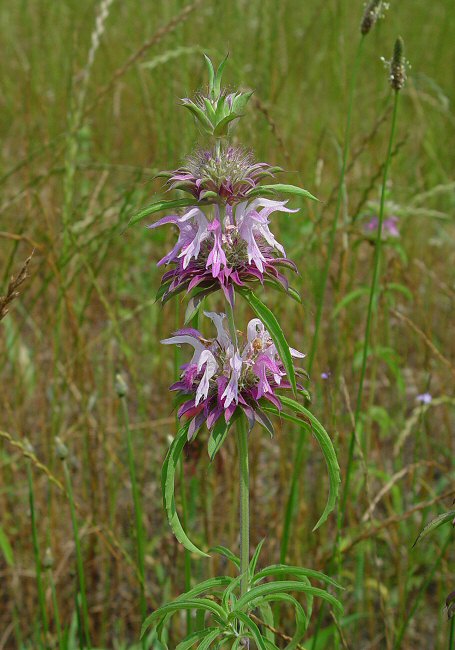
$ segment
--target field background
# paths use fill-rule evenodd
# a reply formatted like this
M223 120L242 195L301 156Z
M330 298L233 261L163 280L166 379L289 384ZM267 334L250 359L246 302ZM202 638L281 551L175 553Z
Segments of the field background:
M39 648L37 597L28 499L27 464L32 466L40 555L50 546L62 624L75 627L75 552L68 501L54 480L63 481L62 466L55 453L56 435L67 444L79 512L93 639L98 648L130 648L137 639L139 616L131 492L119 405L114 386L115 372L122 371L129 384L128 401L147 536L147 581L149 610L184 590L184 553L167 526L161 505L159 470L175 425L167 386L173 381L173 354L158 344L182 319L172 304L162 308L153 301L161 276L154 265L174 239L170 228L149 232L140 224L126 230L130 216L162 191L162 182L152 179L158 170L175 168L199 141L191 118L177 103L205 84L202 51L218 61L229 51L225 82L256 91L235 137L259 158L286 168L285 181L302 185L321 198L322 204L291 202L301 213L276 217L273 228L302 273L294 283L302 294L302 306L269 291L261 295L275 312L293 347L309 352L314 329L318 281L324 265L338 179L349 86L363 6L358 0L270 0L117 2L18 0L0 6L2 69L0 100L0 295L34 248L30 275L0 326L0 648ZM447 649L450 625L444 610L445 597L455 588L455 536L446 524L413 549L412 544L424 524L451 507L454 492L454 265L455 115L454 109L455 9L451 0L392 2L386 16L366 38L353 111L350 165L324 308L320 342L312 374L313 410L334 438L342 470L346 465L364 330L374 247L364 232L364 222L377 213L381 174L390 128L391 94L381 57L390 58L396 35L402 34L411 66L400 103L386 214L399 216L400 239L384 244L379 308L375 318L351 492L342 538L345 617L342 622L345 647L353 649ZM183 470L189 529L199 543L237 547L237 463L234 440L228 440L213 467L208 464L204 432L189 449ZM279 424L274 440L255 430L251 438L252 476L252 544L266 537L263 562L277 562L298 431ZM289 562L328 571L336 534L336 515L315 533L311 532L324 506L328 486L323 460L315 443L307 440L288 556ZM227 570L216 557L208 561L191 558L194 579ZM333 620L326 611L317 643L303 646L317 650L333 648ZM175 647L186 621L175 619L169 647ZM27 459L25 438L31 442L41 465ZM423 407L415 396L428 391L434 400ZM55 639L50 590L45 595ZM211 298L211 308L223 308L219 298ZM250 315L240 306L239 324ZM102 7L108 15L94 27Z

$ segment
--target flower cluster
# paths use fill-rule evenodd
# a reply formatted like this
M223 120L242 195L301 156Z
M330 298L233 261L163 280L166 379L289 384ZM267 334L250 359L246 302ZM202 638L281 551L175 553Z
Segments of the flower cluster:
M193 207L181 215L168 215L148 227L152 229L168 223L175 224L179 230L179 236L174 248L158 262L158 266L172 263L174 267L162 276L162 297L163 301L184 290L190 291L197 287L204 290L207 294L221 287L232 306L234 301L234 285L240 287L254 281L277 283L287 291L289 287L287 279L279 269L286 268L297 271L295 264L287 258L283 247L275 238L269 227L269 216L275 212L296 212L286 207L286 202L258 198L250 202L245 201L233 207L227 206L225 210L217 205L213 206L214 214L210 221L200 207Z
M390 237L395 238L400 237L400 233L398 228L399 220L397 216L392 216L385 219L382 224L382 234L384 238ZM365 230L366 234L371 235L376 235L379 225L379 218L376 216L372 216L365 224Z
M187 159L183 165L174 171L162 173L161 176L167 177L170 189L178 189L188 192L199 201L204 200L217 203L226 202L229 206L245 200L250 192L257 187L258 183L265 177L273 177L275 172L282 171L277 167L272 167L264 162L255 162L253 154L244 148L221 144L211 150L199 150Z
M189 439L193 438L204 422L210 431L223 415L226 423L230 421L238 406L247 417L251 429L256 421L270 430L270 424L265 414L261 411L259 401L262 397L281 410L281 403L276 394L277 388L290 388L282 361L269 333L259 319L253 318L247 325L247 341L241 351L231 339L224 325L226 317L224 313L205 312L206 316L211 319L216 328L217 336L213 339L205 339L198 330L191 328L179 329L170 338L160 341L165 344L187 344L195 348L191 361L183 365L180 380L171 386L171 390L178 391L182 399L177 415L191 420L188 431ZM296 358L302 358L306 355L290 347L291 355Z

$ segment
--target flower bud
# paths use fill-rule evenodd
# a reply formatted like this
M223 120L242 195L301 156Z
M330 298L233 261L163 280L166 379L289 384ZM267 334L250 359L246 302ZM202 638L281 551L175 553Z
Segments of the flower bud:
M63 442L59 437L56 437L55 440L56 449L57 457L61 460L63 461L67 459L68 455L68 450L66 446Z
M115 377L115 389L117 394L119 398L122 398L126 396L128 392L128 387L126 382L123 377L120 373L117 373Z
M402 89L406 80L406 62L404 56L404 44L402 38L398 37L395 43L393 56L390 65L390 77L389 75L390 84L393 90L398 91Z

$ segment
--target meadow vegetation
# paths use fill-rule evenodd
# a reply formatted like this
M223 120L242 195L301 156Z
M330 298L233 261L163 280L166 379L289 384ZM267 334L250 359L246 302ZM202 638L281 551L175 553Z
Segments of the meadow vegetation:
M342 519L334 512L317 531L311 532L325 507L328 485L323 456L309 435L299 447L299 428L291 422L279 421L273 438L256 428L250 438L251 547L265 539L260 562L269 565L282 559L332 574L343 586L344 615L336 617L317 600L303 649L454 650L455 632L444 605L455 587L455 534L448 520L412 547L422 529L437 516L450 510L454 497L455 351L453 334L455 166L454 139L455 9L450 1L394 3L364 40L354 92L347 166L332 249L331 235L342 163L347 108L364 6L345 0L271 0L116 2L20 0L0 6L3 61L0 125L3 146L0 158L0 345L0 649L77 648L86 615L93 648L139 649L141 578L147 612L180 594L191 582L233 571L222 557L199 558L185 551L173 536L162 509L160 469L176 425L169 388L181 357L158 343L180 325L186 305L154 303L161 275L155 264L176 240L171 228L146 231L147 219L129 227L130 218L155 197L166 198L158 171L176 168L197 143L204 143L177 98L191 96L207 82L202 52L219 62L229 52L225 83L254 93L235 136L261 159L286 169L286 181L307 188L320 203L293 197L290 204L301 211L275 219L274 231L301 272L293 282L302 299L301 305L269 290L262 298L279 320L291 345L312 355L311 410L327 429L337 450L343 482L350 465L349 490ZM176 498L192 537L203 549L218 544L238 548L238 466L233 435L210 464L207 455L207 433L203 431L185 450ZM402 91L385 198L385 220L377 298L372 315L370 345L351 463L349 459L361 367L382 179L392 118L393 96L381 57L390 59L397 34L403 36L410 65ZM137 567L134 489L137 483L141 503L145 564ZM176 617L167 631L169 648L175 648L189 620ZM280 610L277 643L283 645L292 628L284 606ZM211 310L223 309L223 297L215 293L206 300ZM87 602L74 595L83 570ZM238 301L243 324L253 317L245 303ZM317 346L313 343L319 303L322 307ZM290 537L283 550L283 529L290 518ZM327 285L321 303L321 278L327 267ZM149 638L148 648L163 648Z

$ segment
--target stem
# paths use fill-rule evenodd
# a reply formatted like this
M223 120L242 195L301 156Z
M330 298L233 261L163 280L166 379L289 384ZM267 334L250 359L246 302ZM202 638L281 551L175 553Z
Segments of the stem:
M315 323L315 329L308 361L308 372L311 376L313 364L317 350L325 295L329 271L333 254L339 216L341 208L349 147L349 141L353 103L358 72L360 65L361 55L364 39L363 34L359 42L354 61L348 100L347 120L346 121L343 154L335 212L330 232L326 262L322 273L320 285L318 291L318 299ZM291 530L293 505L296 501L298 486L298 479L301 473L304 447L306 438L302 431L299 437L295 454L296 462L294 462L291 484L291 488L286 507L286 514L283 529L280 552L280 562L285 563Z
M380 261L382 240L382 228L383 224L387 178L390 163L396 123L399 91L395 91L394 96L394 103L391 127L386 160L384 167L377 234L375 245L373 268L373 274L371 283L365 332L360 376L354 418L354 428L351 434L349 449L345 483L340 513L340 529L343 522L349 491L351 474L356 436L362 404L363 391L369 347L373 311L379 282Z
M139 602L142 623L146 616L145 581L145 539L143 525L143 520L141 503L137 481L133 448L126 395L120 397L124 424L127 441L127 450L129 471L131 483L135 518L138 569L140 580L140 595ZM145 647L145 639L142 639L142 646Z
M71 477L66 460L63 461L64 472L67 492L69 500L76 554L77 569L80 595L85 642L87 649L91 647L89 628L89 620L84 570L83 563L82 554L79 537L79 533L74 500Z
M59 650L64 650L63 638L60 619L56 590L53 575L52 568L49 571L49 582L51 590L52 602L54 613L55 622L57 633L58 644Z
M34 553L36 577L39 604L44 642L46 646L49 627L46 609L44 589L42 579L41 564L36 523L36 517L34 497L33 479L30 461L27 461L26 465L27 469L27 473L29 493L29 500L31 523L33 549Z
M237 428L237 443L239 459L240 495L240 574L242 575L241 586L241 595L243 596L248 591L249 583L248 569L249 565L249 470L248 447L248 431L246 418L242 415L238 421Z
M450 624L450 632L448 650L455 650L455 617L452 617Z

